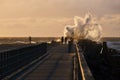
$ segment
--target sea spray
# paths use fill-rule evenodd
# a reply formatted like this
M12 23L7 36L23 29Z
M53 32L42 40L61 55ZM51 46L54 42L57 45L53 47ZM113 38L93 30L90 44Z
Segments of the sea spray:
M72 38L76 40L83 39L89 39L95 41L99 41L101 39L102 35L102 28L100 24L98 24L94 17L89 13L90 14L86 14L84 18L76 16L74 18L74 25L73 26L69 25L65 26L64 33L64 37Z

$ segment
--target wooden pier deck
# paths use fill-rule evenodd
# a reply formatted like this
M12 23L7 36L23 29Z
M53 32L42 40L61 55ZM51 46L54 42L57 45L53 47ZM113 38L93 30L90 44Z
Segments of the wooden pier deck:
M74 53L68 53L68 46L64 44L59 44L61 45L53 46L48 52L49 55L45 58L47 59L42 60L36 64L37 66L31 70L29 71L28 69L28 73L26 70L26 73L21 75L21 76L16 79L19 80L73 80L73 61Z

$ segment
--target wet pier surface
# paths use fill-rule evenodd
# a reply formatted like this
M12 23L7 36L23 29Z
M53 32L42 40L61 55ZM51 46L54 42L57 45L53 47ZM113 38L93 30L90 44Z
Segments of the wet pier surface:
M36 64L37 66L30 70L29 69L27 73L27 71L17 78L17 79L22 80L72 80L73 78L73 61L74 53L68 53L68 46L64 44L65 45L61 44L59 45L53 46L48 52L49 55L42 60Z

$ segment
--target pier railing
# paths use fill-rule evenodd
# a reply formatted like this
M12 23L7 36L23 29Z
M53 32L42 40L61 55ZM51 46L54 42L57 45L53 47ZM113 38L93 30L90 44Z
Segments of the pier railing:
M42 43L38 45L34 45L18 49L14 50L7 51L3 52L0 52L0 80L4 78L6 76L21 68L23 66L27 65L28 64L39 57L46 53L47 49L47 44L46 43Z
M77 63L78 68L77 72L78 70L77 74L78 72L78 76L77 80L94 80L94 78L91 72L91 71L88 66L83 54L83 52L80 47L80 45L79 47L76 43L76 51L77 61L78 65Z

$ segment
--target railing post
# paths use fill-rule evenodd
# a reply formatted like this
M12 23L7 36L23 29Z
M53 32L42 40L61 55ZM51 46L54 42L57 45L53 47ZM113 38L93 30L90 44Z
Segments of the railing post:
M2 79L2 53L0 53L0 80Z

